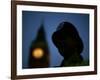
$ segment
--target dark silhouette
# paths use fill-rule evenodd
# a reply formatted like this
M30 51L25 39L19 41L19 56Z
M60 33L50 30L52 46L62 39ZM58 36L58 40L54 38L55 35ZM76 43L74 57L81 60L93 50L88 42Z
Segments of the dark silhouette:
M83 50L84 46L83 45L82 39L81 39L79 34L77 30L74 25L68 22L63 22L60 24L59 25L57 29L53 34L52 36L52 40L55 45L58 49L58 50L60 53L64 58L64 59L61 64L61 66L78 66L83 65L83 59L81 55L80 55Z
M43 24L40 26L40 30L39 28L36 39L32 41L30 48L29 61L29 68L44 68L49 67L49 53L47 43L45 38L45 34ZM34 57L32 53L33 53L34 50L37 50L35 49L42 50L43 53L41 54L43 54L42 57L38 58ZM39 51L40 53L42 52L40 51Z

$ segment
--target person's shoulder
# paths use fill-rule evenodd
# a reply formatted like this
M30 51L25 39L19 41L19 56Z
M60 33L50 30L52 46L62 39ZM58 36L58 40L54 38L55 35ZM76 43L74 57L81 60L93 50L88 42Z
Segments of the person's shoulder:
M85 60L80 63L72 63L74 64L70 63L64 62L63 67L68 67L73 66L71 67L78 66L88 66L89 65L89 61L87 60Z
M88 66L89 65L89 61L87 60L83 60L85 61L82 61L81 65L84 66Z

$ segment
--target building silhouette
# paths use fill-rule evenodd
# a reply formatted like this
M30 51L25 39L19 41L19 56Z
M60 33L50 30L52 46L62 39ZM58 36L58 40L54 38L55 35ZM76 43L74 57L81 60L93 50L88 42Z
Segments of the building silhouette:
M41 24L39 29L38 29L36 38L33 40L30 46L29 59L29 63L28 61L29 65L29 68L44 68L49 67L49 52L47 43L45 35L44 25L42 21L42 24Z

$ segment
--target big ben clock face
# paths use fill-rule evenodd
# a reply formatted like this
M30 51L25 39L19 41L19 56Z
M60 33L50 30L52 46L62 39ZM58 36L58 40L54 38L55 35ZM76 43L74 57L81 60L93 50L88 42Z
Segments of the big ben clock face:
M43 57L44 53L43 49L41 48L37 48L33 50L32 53L33 58L40 59Z

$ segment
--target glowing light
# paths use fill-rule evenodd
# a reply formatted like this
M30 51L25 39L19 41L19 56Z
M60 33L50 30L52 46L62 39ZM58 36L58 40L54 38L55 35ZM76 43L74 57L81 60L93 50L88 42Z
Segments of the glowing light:
M42 49L40 48L35 48L37 49L33 50L32 55L34 58L38 59L42 58L44 53Z

